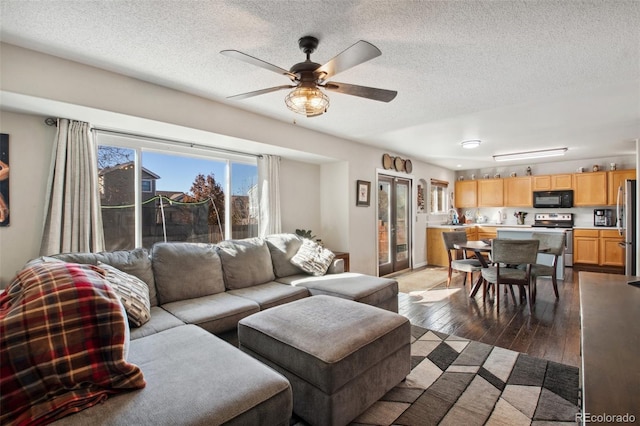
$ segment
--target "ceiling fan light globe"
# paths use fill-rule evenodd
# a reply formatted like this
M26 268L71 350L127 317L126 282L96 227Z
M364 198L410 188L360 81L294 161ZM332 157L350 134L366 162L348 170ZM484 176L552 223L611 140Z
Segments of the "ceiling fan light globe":
M285 98L285 102L288 108L293 112L311 117L321 115L327 111L329 104L329 98L320 89L313 87L298 87L290 92Z

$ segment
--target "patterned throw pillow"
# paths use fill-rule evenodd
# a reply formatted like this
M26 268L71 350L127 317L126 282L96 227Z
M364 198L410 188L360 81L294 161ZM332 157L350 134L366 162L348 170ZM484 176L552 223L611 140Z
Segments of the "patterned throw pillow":
M136 277L121 271L113 266L101 262L97 265L105 271L105 277L108 282L120 299L125 308L129 322L133 327L139 327L149 321L151 315L150 310L149 290L147 285L142 281Z
M290 262L297 267L310 274L316 276L320 276L324 275L331 264L335 256L331 251L308 239L305 239L297 252Z

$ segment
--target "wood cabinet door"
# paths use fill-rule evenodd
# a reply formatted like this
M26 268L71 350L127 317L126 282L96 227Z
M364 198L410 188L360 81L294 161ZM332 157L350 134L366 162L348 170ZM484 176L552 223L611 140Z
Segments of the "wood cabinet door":
M532 178L527 176L528 177L520 177L504 178L504 205L511 207L532 207Z
M493 239L497 238L497 229L498 228L494 227L483 226L478 228L477 233L477 239L480 240L489 239Z
M455 198L454 203L456 208L460 208L477 207L477 181L457 181L455 184Z
M532 190L535 191L543 191L550 190L551 188L551 176L549 175L542 175L540 176L532 176Z
M574 202L574 206L601 206L607 204L607 172L594 172L590 173L577 173L573 174Z
M477 181L478 203L478 207L500 207L504 206L504 192L503 179L485 179Z
M551 190L566 190L573 189L572 174L557 174L555 175L551 175Z
M599 264L603 266L617 266L624 267L625 261L625 250L618 244L623 241L623 237L619 235L617 230L608 230L604 231L600 231L599 250Z
M599 264L599 230L574 230L574 245L573 249L574 255L574 263L590 264L595 265Z
M617 201L618 189L623 184L626 179L636 179L636 170L619 170L608 172L608 205L616 205Z
M442 233L448 231L447 229L439 228L427 228L427 246L426 250L427 254L427 262L429 265L448 266L448 259L442 237Z

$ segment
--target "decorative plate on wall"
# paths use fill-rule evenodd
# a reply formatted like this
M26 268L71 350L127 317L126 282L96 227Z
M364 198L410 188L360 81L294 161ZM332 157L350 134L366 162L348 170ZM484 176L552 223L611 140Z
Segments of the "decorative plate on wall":
M385 153L384 155L383 153L382 162L383 168L387 170L391 168L393 164L393 161L390 155Z
M404 167L406 172L410 174L412 171L412 163L410 159L406 159L405 162Z
M394 166L397 171L404 171L404 161L403 159L399 157L395 157L394 162Z

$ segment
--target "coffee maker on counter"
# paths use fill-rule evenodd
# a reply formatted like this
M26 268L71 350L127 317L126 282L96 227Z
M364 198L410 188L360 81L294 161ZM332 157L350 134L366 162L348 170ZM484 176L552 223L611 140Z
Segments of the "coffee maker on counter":
M594 209L594 226L603 227L611 227L615 226L615 213L613 209Z

